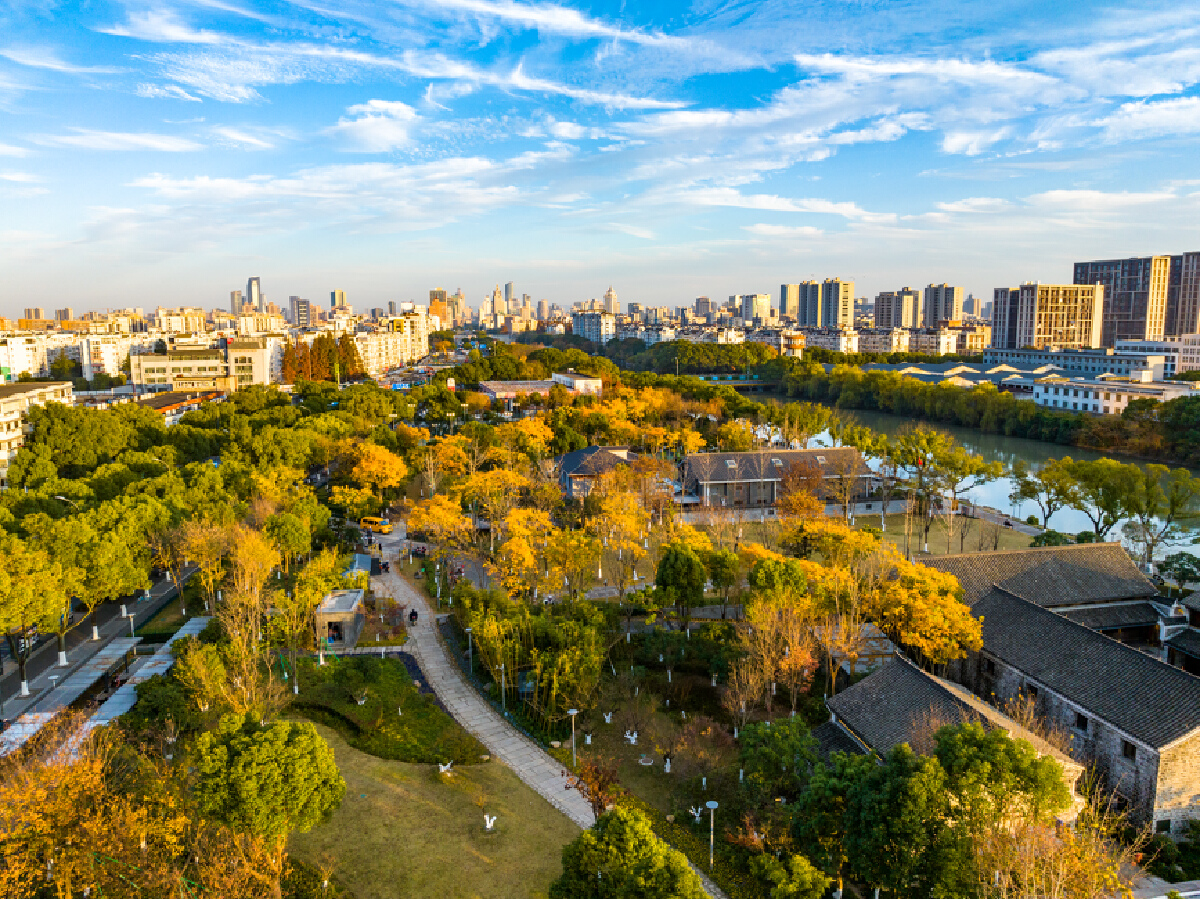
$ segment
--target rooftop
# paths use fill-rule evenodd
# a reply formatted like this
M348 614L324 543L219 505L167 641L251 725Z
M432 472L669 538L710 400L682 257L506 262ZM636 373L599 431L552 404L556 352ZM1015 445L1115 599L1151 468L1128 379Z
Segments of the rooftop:
M972 603L972 611L983 616L983 651L994 656L1150 747L1162 748L1200 728L1200 679L1000 588L994 588Z
M1138 569L1119 543L1102 543L947 555L921 560L929 567L954 575L962 586L969 605L996 586L1047 608L1156 596L1158 590Z
M317 610L318 613L351 613L356 611L364 599L364 591L360 589L352 590L336 590L325 596Z
M841 473L843 466L854 465L860 474L870 473L858 450L852 447L821 448L792 450L773 448L747 452L689 454L685 459L686 477L712 482L747 480L781 480L787 470L798 465L813 465L820 469L824 477Z
M8 399L17 396L54 388L72 387L72 383L63 381L47 382L34 381L36 382L22 382L0 385L0 400Z

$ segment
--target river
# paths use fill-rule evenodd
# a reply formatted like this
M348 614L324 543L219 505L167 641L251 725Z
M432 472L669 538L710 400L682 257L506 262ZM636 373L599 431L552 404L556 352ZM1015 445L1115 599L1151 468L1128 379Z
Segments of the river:
M927 426L951 435L964 448L988 461L999 461L1009 469L1019 458L1032 469L1039 468L1050 460L1068 456L1076 460L1093 460L1106 457L1104 453L1093 450L989 433L956 425L926 422ZM1030 515L1036 515L1040 525L1041 513L1036 503L1027 502L1014 505L1009 498L1014 486L1013 478L1004 477L971 490L966 496L973 502L999 509L1023 521ZM890 436L915 423L913 419L876 411L838 409L838 415ZM1085 513L1071 509L1059 509L1050 519L1052 529L1071 534L1093 528ZM827 445L831 443L828 432L818 436L816 440ZM1116 541L1121 538L1119 524L1108 536ZM1146 463L1118 456L1112 456L1120 461L1141 465ZM785 397L771 397L778 402L796 402Z

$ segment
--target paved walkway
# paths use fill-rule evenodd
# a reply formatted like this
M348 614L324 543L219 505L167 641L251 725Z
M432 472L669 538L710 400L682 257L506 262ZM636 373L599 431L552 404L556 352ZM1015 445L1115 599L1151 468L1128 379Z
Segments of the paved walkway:
M484 743L491 755L507 764L521 780L582 828L589 828L595 821L591 807L578 792L566 787L566 772L562 766L531 740L519 732L487 703L478 694L464 679L459 668L448 656L436 633L434 617L424 596L397 572L371 578L376 593L390 595L398 601L418 610L418 624L410 630L410 640L404 647L418 658L429 684L452 716L468 731ZM693 865L709 895L715 899L727 899L724 893Z

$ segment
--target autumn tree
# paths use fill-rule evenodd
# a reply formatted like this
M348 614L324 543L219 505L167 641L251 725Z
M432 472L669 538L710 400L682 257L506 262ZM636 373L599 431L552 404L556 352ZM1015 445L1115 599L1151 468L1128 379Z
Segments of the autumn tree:
M563 589L571 600L584 599L598 580L600 570L601 544L594 536L585 531L562 529L551 533L546 549L554 590Z
M548 548L550 539L556 531L547 512L528 509L513 509L505 518L504 531L507 536L496 553L490 569L500 580L510 596L534 599L549 592L553 587Z
M229 545L229 533L226 528L206 521L193 520L183 523L181 535L182 548L187 557L196 564L200 583L210 608L216 602L217 586L223 577L224 569L224 561Z
M63 581L61 566L43 551L32 548L14 536L0 532L0 626L8 641L11 655L18 665L22 696L29 695L26 668L33 646L35 629L53 627L69 596Z
M374 443L364 442L354 447L347 460L350 480L361 489L373 490L378 500L382 501L384 490L401 486L408 476L408 469L403 459L385 448Z

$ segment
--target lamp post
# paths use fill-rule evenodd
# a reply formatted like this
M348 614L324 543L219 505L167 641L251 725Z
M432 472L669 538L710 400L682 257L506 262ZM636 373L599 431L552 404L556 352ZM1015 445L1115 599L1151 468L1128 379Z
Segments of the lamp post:
M506 716L506 691L505 668L504 662L500 666L501 677L502 681L501 686L502 710Z
M469 671L473 676L473 652L472 631L472 627L466 627L465 631L468 637L469 667Z
M576 749L575 722L575 717L580 710L573 708L568 710L571 721L572 731L572 764L573 768L577 766Z
M718 802L714 800L709 800L706 805L710 812L710 871L714 866L714 844L715 822L715 811L718 806Z

